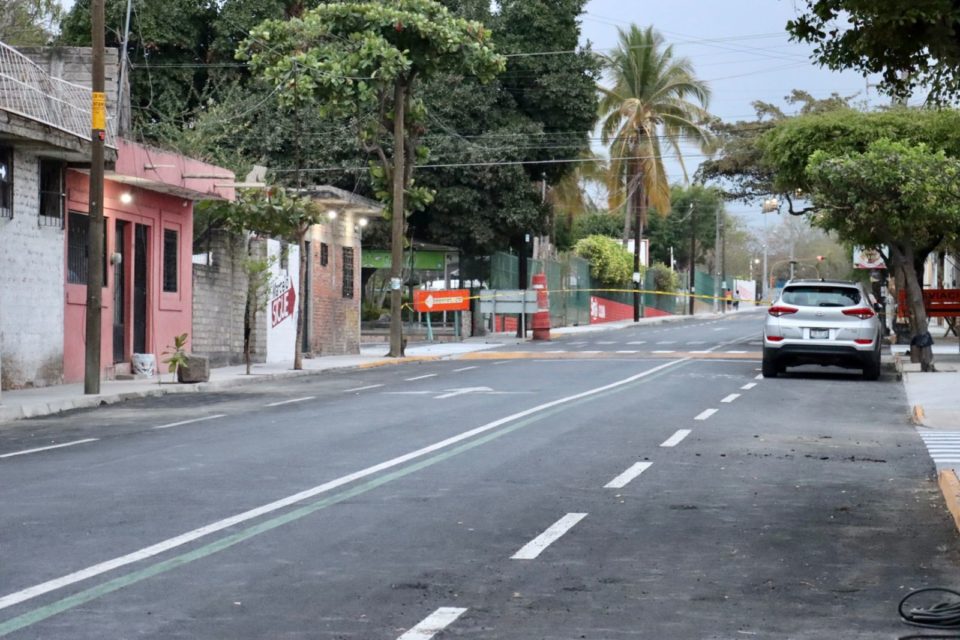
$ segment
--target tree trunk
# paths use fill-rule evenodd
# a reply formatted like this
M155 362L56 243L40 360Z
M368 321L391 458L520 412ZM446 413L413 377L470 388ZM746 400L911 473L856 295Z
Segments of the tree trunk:
M244 318L244 360L246 368L246 375L250 375L252 367L251 357L252 345L252 337L255 330L255 311L256 303L255 299L256 293L249 267L245 269L247 280L247 291ZM247 265L252 257L253 239L252 237L247 240Z
M405 226L405 123L406 87L402 79L398 79L395 84L394 101L394 140L392 177L393 189L391 248L391 298L390 357L404 357L402 330L403 246Z
M924 304L921 283L914 262L913 250L909 247L903 250L891 244L890 248L891 254L898 254L896 259L904 273L904 280L907 302L910 314L911 330L911 362L920 362L922 371L934 371L933 362L932 343L928 330L928 321Z
M295 337L295 351L293 367L294 370L302 370L303 351L302 346L306 320L306 303L307 297L310 293L305 290L306 275L308 266L308 257L306 254L306 247L305 236L310 227L306 229L300 229L298 241L299 253L299 285L300 291L297 306L298 315L297 319Z

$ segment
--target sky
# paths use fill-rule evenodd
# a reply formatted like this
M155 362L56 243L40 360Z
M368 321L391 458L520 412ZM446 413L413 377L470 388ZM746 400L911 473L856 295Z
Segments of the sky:
M833 91L845 96L859 94L855 101L866 99L872 104L889 101L872 89L861 75L853 72L840 73L821 68L810 62L810 46L790 42L784 26L805 3L792 0L671 0L664 2L629 0L589 0L582 18L582 40L591 42L593 49L605 53L617 44L617 27L628 27L631 22L641 27L653 25L675 49L676 54L688 57L692 62L697 76L709 83L713 93L709 108L712 113L727 121L753 119L752 101L759 100L776 104L790 114L791 109L783 100L794 88L805 90L817 98L828 97ZM759 202L754 207L731 202L727 208L752 226L762 224ZM672 179L682 180L679 164L669 162L667 169ZM688 166L691 176L699 162L698 151L691 150Z

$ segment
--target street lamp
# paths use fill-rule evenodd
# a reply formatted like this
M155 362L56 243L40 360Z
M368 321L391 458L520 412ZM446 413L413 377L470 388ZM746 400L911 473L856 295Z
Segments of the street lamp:
M763 264L763 279L761 288L763 300L768 300L768 253L767 214L776 211L778 213L780 204L777 198L769 198L763 202L762 211L764 215Z

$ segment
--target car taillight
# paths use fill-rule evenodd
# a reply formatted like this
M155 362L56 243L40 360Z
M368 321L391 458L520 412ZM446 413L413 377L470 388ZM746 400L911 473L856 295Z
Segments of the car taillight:
M793 314L798 312L800 310L798 308L782 305L774 305L769 309L768 313L773 316L778 317L785 315Z
M855 339L855 343L861 345L868 345L874 343L873 339Z
M785 339L784 338L783 336L766 336L766 340L773 342L779 342Z
M861 308L846 309L841 312L845 315L857 317L862 320L865 320L873 317L876 315L874 311L866 306Z

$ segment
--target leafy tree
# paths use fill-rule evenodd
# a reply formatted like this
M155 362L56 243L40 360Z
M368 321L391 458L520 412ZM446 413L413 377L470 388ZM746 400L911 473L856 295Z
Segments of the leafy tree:
M866 151L835 154L821 149L811 156L806 172L818 210L814 221L823 228L836 231L842 238L863 246L889 247L888 263L903 273L911 319L913 354L921 363L924 371L932 369L932 351L920 280L914 266L917 247L927 246L948 235L955 238L960 230L960 195L955 184L960 177L960 161L940 151L933 151L923 144L913 145L881 139L868 145Z
M620 30L618 46L604 62L612 81L611 87L600 87L601 95L602 141L610 146L610 208L615 210L627 202L623 240L628 238L631 219L635 219L635 236L642 236L649 205L665 212L669 210L670 196L669 183L663 163L664 147L677 158L686 176L680 142L692 143L706 152L713 146L713 138L706 126L709 116L707 109L710 93L706 84L695 77L692 64L687 58L674 56L673 46L666 46L663 37L651 27L643 30L632 24L628 30Z
M506 69L500 79L501 86L513 99L519 112L540 125L543 134L526 151L527 160L543 160L566 159L588 154L590 150L590 134L597 120L597 102L596 83L600 77L600 61L590 48L579 46L580 30L578 21L587 0L499 0L499 11L492 24L497 37L497 48L510 55ZM562 163L528 165L528 172L534 181L543 178L555 186L574 169L574 165ZM554 55L526 55L546 51L562 51L566 53Z
M306 280L307 262L308 258L305 246L306 234L312 226L325 221L325 213L311 198L292 195L280 186L264 190L242 190L235 202L209 202L199 209L210 226L218 226L239 233L251 233L258 236L284 238L297 243L299 248L299 281L302 287ZM299 298L295 345L294 370L302 370L302 339L306 318L306 291L302 290ZM248 292L247 309L250 314L251 305L257 306L257 288L250 288ZM249 266L248 274L257 277L259 266L255 263Z
M592 277L605 285L615 287L630 284L633 272L633 255L614 239L606 236L595 235L581 239L575 246L575 253L589 262Z
M795 19L787 22L787 29L794 39L815 45L814 56L817 61L831 69L855 69L864 73L882 74L882 88L890 94L907 98L917 86L930 86L930 98L936 102L960 97L960 36L960 4L951 0L927 0L907 3L896 0L805 0L806 10Z
M46 45L54 37L62 12L62 8L56 0L0 0L0 41L15 47Z
M774 181L774 171L763 159L763 150L760 145L762 135L790 117L779 106L761 101L752 102L756 115L755 120L741 121L731 123L715 120L710 123L710 128L716 138L718 150L716 156L705 160L697 170L696 177L697 182L710 183L721 189L725 199L751 203L776 195L785 200L791 197L791 193L778 193ZM851 109L851 101L856 96L844 96L834 93L823 99L817 99L805 91L795 89L785 99L786 104L798 108L795 115L799 116L823 114L835 111Z
M210 69L204 65L210 62L209 53L217 11L216 0L166 0L162 2L136 3L136 10L131 19L129 54L133 68L130 78L133 127L148 139L155 141L175 137L174 133L207 98ZM77 0L63 19L59 42L64 45L91 46L90 0ZM120 48L123 42L126 8L126 0L105 0L106 46Z
M671 189L670 208L664 215L658 211L650 217L648 235L651 247L651 260L669 265L672 247L674 260L688 269L693 268L698 263L704 263L708 252L712 250L715 244L717 214L723 215L724 204L722 194L719 190L698 185L687 187L675 186ZM696 239L696 254L691 262L690 250L692 230Z
M790 194L798 190L809 191L806 169L810 157L820 149L835 156L854 151L864 152L870 144L882 138L914 144L924 143L932 150L942 150L952 157L960 157L960 112L952 110L898 109L871 113L863 113L851 110L840 110L784 120L760 138L758 143L763 153L763 160L774 172L773 192ZM791 205L791 213L805 213L794 210Z
M457 73L489 80L502 70L506 61L494 52L489 32L482 24L454 17L444 6L432 0L391 0L387 2L348 2L323 5L289 21L269 20L253 30L241 53L253 70L275 86L288 103L311 102L324 116L372 118L361 139L366 150L378 158L370 173L378 184L378 197L392 204L392 277L399 279L402 273L402 246L407 212L427 204L432 198L432 193L413 184L413 172L416 162L425 160L429 150L419 145L427 112L417 93L417 81L439 74ZM391 356L402 356L401 289L395 286L391 296Z
M579 240L592 235L601 235L613 238L620 238L623 215L616 212L594 211L574 218L571 236L574 245Z

